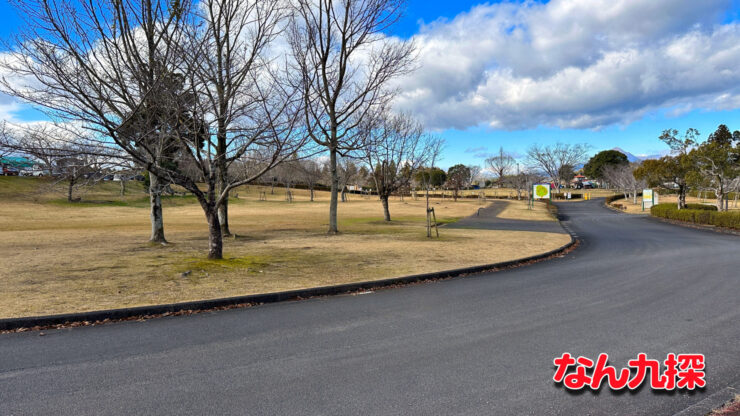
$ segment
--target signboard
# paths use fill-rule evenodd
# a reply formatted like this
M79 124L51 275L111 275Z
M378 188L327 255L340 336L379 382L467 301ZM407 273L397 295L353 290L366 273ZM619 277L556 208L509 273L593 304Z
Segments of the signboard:
M658 203L657 199L658 195L651 189L644 189L642 196L642 207L643 211L650 208Z
M533 199L537 200L540 199L551 199L551 190L549 184L533 184Z

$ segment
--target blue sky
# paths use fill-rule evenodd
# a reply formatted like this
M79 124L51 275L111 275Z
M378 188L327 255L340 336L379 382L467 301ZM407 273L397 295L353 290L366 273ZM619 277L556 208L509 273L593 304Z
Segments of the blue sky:
M501 147L522 156L530 145L560 142L588 143L594 152L618 146L636 155L658 153L666 149L657 138L663 129L695 127L705 137L721 123L740 130L740 24L740 0L665 0L637 1L615 0L554 0L546 4L531 2L482 3L471 1L409 0L404 17L387 34L407 39L413 38L420 52L420 70L403 80L398 108L415 114L429 127L447 140L441 166L461 163L482 165L485 155ZM18 16L6 0L0 0L0 37L5 38L19 26ZM9 110L17 121L40 119L39 112L23 107Z

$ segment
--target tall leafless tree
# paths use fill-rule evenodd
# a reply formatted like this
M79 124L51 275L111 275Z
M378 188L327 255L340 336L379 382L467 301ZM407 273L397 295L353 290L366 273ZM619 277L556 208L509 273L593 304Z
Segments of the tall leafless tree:
M540 170L549 177L554 182L561 183L560 174L564 166L569 166L573 167L577 166L585 161L588 150L588 145L584 144L572 144L559 143L549 146L544 146L537 144L530 147L527 151L527 155L530 165Z
M292 26L290 41L297 69L300 74L303 91L305 124L310 127L311 138L328 151L331 177L331 192L328 234L338 233L337 218L337 207L340 179L337 167L339 157L364 146L360 124L365 117L386 106L395 92L389 88L389 83L393 78L410 70L413 48L411 43L385 37L382 32L396 22L400 15L404 0L292 0L296 18Z
M228 154L237 142L259 130L262 120L251 120L256 115L263 116L259 108L263 105L259 77L270 69L266 51L280 33L281 23L288 12L284 2L277 0L204 0L198 6L196 14L202 25L194 28L195 32L190 38L195 40L194 54L190 55L188 62L199 85L201 111L212 124L210 128L216 135L215 160L217 168L218 186L221 193L228 187ZM218 209L222 235L231 235L228 219L228 191Z

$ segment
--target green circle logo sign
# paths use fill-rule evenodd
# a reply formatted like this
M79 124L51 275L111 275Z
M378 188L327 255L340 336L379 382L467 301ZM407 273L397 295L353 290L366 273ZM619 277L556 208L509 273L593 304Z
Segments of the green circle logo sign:
M536 190L536 195L540 197L544 197L548 195L548 190L545 186L541 185L537 185Z

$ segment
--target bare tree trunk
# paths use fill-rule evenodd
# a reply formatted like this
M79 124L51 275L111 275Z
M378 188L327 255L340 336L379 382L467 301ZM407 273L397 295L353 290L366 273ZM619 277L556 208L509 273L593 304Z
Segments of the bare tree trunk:
M341 202L345 202L347 201L346 194L346 186L342 186L341 195Z
M153 173L149 171L150 185L149 193L150 197L150 210L151 232L150 242L162 243L166 243L163 221L163 212L161 198L161 194L162 188L159 182L159 178Z
M314 200L314 190L313 185L312 188L311 186L309 190L310 192L310 202L313 202Z
M678 202L677 200L678 209L682 209L686 207L686 190L685 185L680 185L679 187Z
M76 180L73 178L72 177L69 181L68 185L67 200L69 202L73 202L73 188L75 184Z
M224 236L231 236L228 219L228 195L224 200L221 206L219 207L218 212L219 221L221 229L221 234Z
M391 221L391 219L389 209L389 196L384 194L381 198L382 205L384 210L384 220L387 221Z
M724 205L725 194L724 189L720 188L715 190L716 196L716 201L717 207L719 212L725 211L725 203Z
M425 188L426 209L427 225L427 237L431 239L431 225L429 219L429 189L429 185L427 184Z
M337 217L338 193L339 181L337 166L337 151L333 147L330 151L330 160L331 182L330 212L329 219L329 227L328 234L338 234Z
M218 189L221 193L228 185L228 177L227 166L225 161L226 153L226 143L225 132L219 134L218 142L219 158L217 163L218 177ZM228 219L228 192L222 203L218 209L218 217L221 229L222 236L231 236ZM224 129L221 123L219 123L219 130Z
M126 181L122 179L120 182L120 196L125 196L126 188Z
M221 232L221 227L219 220L218 210L208 207L206 210L206 216L209 226L209 248L208 259L223 259L223 236Z

